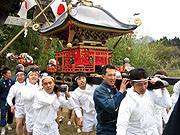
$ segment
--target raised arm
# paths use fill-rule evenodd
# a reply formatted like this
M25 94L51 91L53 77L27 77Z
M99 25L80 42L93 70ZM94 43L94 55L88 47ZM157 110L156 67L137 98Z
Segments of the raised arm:
M6 99L7 99L7 104L8 102L9 106L13 105L12 101L15 96L16 91L15 93L16 89L14 86L14 84L10 89L8 95Z
M155 97L154 99L156 104L162 107L166 108L170 108L172 105L172 101L170 97L170 95L167 89L166 88L162 88L161 90L162 94L162 97L161 97L154 93Z

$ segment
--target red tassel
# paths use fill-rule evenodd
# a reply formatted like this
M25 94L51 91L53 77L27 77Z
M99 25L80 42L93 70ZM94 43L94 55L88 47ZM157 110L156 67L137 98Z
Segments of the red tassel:
M130 41L131 43L131 37L133 33L134 35L134 32L130 32L130 36L129 41L128 48L125 49L128 51L132 50L131 49L130 44L131 46Z
M27 0L25 0L25 7L27 10Z
M65 12L65 8L63 4L61 4L58 6L57 13L59 15L60 15Z
M71 21L68 21L69 27L69 38L68 43L70 43L70 39L71 31L71 25L72 25Z

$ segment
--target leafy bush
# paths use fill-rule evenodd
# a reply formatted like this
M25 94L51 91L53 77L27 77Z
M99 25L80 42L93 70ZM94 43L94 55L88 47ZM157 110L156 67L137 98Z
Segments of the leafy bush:
M117 65L118 65L122 64L121 60L122 62L127 56L130 60L130 64L134 67L136 68L141 67L145 69L150 73L153 73L155 69L160 68L159 61L153 53L155 48L152 47L146 44L143 43L145 42L138 41L135 39L135 35L134 37L132 37L130 44L131 42L131 50L129 51L126 50L129 44L129 41L130 35L125 35L127 36L123 36L123 37L116 47L117 48L113 49L114 44L115 44L118 39L119 38L115 38L107 41L107 46L111 49L113 50L112 60L112 64Z

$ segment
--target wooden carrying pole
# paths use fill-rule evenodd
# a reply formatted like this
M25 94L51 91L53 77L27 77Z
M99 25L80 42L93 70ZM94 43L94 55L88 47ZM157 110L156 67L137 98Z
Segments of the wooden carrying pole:
M20 34L24 32L24 30L28 28L41 14L45 12L44 11L56 0L52 0L50 4L49 2L49 5L46 6L33 20L32 18L32 21L27 24L26 27L25 27L11 40L0 52L0 56L11 44L12 43L13 43Z

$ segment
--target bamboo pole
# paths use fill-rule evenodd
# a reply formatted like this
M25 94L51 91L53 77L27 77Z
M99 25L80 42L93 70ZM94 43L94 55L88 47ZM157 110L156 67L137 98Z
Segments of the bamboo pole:
M50 24L50 23L44 12L42 13L44 17L48 24L49 26ZM38 1L36 0L35 1L41 11L41 13L43 9L41 7Z
M50 24L50 23L48 19L44 13L43 11L43 15L48 24L49 26ZM40 5L38 1L36 0L35 1L42 12L42 10L43 10ZM60 44L63 49L64 47L59 39L58 41Z
M24 32L24 30L30 26L43 12L44 14L44 11L56 0L52 0L49 4L49 5L46 6L34 19L26 25L27 26L23 28L11 41L0 51L0 55L13 43L22 32Z

